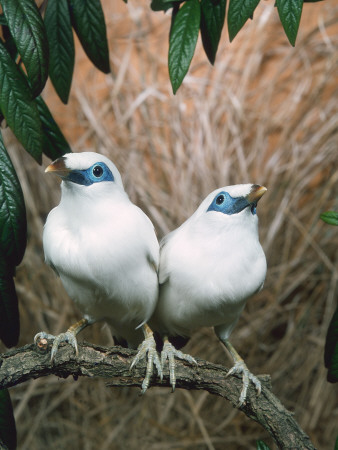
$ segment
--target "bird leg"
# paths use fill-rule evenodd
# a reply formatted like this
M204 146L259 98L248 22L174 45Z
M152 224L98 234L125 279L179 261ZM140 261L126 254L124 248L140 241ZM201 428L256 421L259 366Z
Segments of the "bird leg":
M161 380L163 379L162 369L159 357L156 348L156 343L152 331L148 325L144 324L142 327L145 339L138 347L138 351L131 364L130 370L142 359L147 356L147 361L146 374L141 387L141 393L144 394L149 386L151 377L153 373L153 365L155 365Z
M79 321L69 327L67 331L56 336L49 334L45 332L40 332L35 335L34 340L35 344L42 339L48 339L53 340L52 348L51 353L51 362L53 363L55 357L58 350L59 346L62 342L67 342L72 345L75 350L76 356L78 356L78 346L76 337L78 333L88 326L94 323L96 321L86 316Z
M193 364L197 364L196 360L189 354L185 354L179 350L176 349L169 341L168 337L166 335L163 340L164 341L163 348L161 354L161 362L162 368L168 358L169 371L170 379L170 383L172 387L172 392L174 392L176 384L176 377L175 370L176 366L175 361L175 356L181 360L185 360Z
M257 391L257 395L260 395L261 391L261 384L257 377L252 374L247 367L244 361L237 352L230 342L226 339L220 341L224 344L224 345L231 355L234 361L234 365L227 373L226 377L233 374L242 374L242 379L243 385L239 399L239 406L243 405L245 401L250 380L252 381L255 386Z

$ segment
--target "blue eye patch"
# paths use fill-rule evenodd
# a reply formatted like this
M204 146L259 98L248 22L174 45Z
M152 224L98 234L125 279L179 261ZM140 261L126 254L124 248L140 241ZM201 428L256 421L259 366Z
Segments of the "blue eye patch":
M244 196L233 198L228 192L219 192L215 197L207 210L207 211L213 211L220 212L224 214L231 215L236 214L248 207L251 207L252 214L256 214L256 204L250 204L248 200Z
M111 171L105 163L101 162L97 162L89 168L85 170L74 170L70 171L67 175L63 177L64 180L72 182L78 184L88 186L98 182L107 181L114 181L114 177Z

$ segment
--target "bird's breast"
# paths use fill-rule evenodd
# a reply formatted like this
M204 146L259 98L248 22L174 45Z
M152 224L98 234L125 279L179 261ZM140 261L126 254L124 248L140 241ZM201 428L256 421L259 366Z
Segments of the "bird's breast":
M91 220L86 220L75 214L66 214L62 208L55 208L49 215L44 229L43 242L46 262L54 267L58 273L68 294L80 308L82 312L98 319L110 319L110 323L133 323L134 327L149 318L154 308L157 297L158 288L157 273L149 262L149 254L155 261L158 257L158 245L154 231L150 228L148 218L145 222L137 211L133 218L131 210L131 219L124 220L123 210L120 215L112 214ZM144 229L144 239L140 239L141 234ZM139 227L136 226L139 219Z
M174 331L174 334L183 334L190 335L192 331L202 326L216 326L222 324L236 322L248 298L260 289L265 279L266 269L265 255L257 239L247 240L245 236L240 239L226 239L216 236L202 240L194 239L194 235L186 236L176 236L176 242L171 242L161 255L160 270L166 273L165 281L161 287L157 315L166 325L170 332Z

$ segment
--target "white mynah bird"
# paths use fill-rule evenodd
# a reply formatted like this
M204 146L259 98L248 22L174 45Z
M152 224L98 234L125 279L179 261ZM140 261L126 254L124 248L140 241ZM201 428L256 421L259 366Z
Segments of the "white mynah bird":
M248 298L259 291L262 287L266 276L266 258L259 241L256 209L257 203L267 189L263 186L248 184L221 187L209 194L192 216L177 229L167 235L161 242L159 277L160 287L159 300L154 314L153 323L164 339L164 344L161 356L162 369L167 358L169 362L171 386L175 389L175 357L195 362L192 357L181 352L173 345L176 337L189 338L198 328L212 326L220 340L232 356L235 364L226 376L235 373L242 374L243 386L239 400L240 405L245 401L249 380L253 382L260 394L261 386L259 381L249 370L228 339L238 320Z
M56 336L41 332L34 337L35 342L42 338L53 339L51 357L53 361L61 342L70 342L78 355L78 349L76 335L88 325L101 320L106 321L118 343L126 342L131 349L140 346L131 366L147 355L147 373L142 385L143 393L148 387L154 364L162 378L162 371L152 332L147 323L153 313L158 297L158 278L159 246L152 223L142 210L132 203L125 192L119 171L107 157L91 152L68 154L58 159L47 167L46 172L53 173L61 177L61 202L48 215L43 234L43 244L46 262L51 266L60 278L68 294L84 315L83 319L69 328L66 332Z

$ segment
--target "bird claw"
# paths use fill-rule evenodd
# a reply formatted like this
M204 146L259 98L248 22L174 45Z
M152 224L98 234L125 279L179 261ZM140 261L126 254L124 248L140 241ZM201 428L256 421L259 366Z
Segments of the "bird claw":
M176 377L175 370L176 366L175 361L175 355L179 359L184 360L192 364L196 364L197 366L197 361L190 355L182 352L178 350L167 340L165 340L163 346L161 354L161 362L162 368L168 358L169 369L170 383L172 387L172 392L176 391L175 390L176 382Z
M245 402L250 379L254 385L257 391L257 395L260 395L261 391L261 383L256 376L251 373L247 367L243 360L239 361L236 361L234 365L228 372L226 375L226 378L233 374L242 374L242 381L243 385L239 399L239 406L242 406Z
M76 337L74 333L70 331L66 331L66 332L60 334L56 336L49 334L45 332L40 332L35 335L34 339L34 343L37 344L41 339L53 340L53 342L51 352L51 362L53 363L55 357L58 350L59 346L62 342L66 342L70 344L75 350L76 356L78 356L78 346Z
M55 336L42 331L42 332L37 333L34 337L34 344L37 345L39 341L43 340L44 339L51 340L55 338Z
M153 366L154 364L162 382L163 376L162 367L156 348L156 343L152 334L145 338L143 342L139 345L138 351L131 364L130 369L131 371L139 361L147 356L146 374L141 387L141 393L144 394L148 388L150 383L150 379L153 373Z

